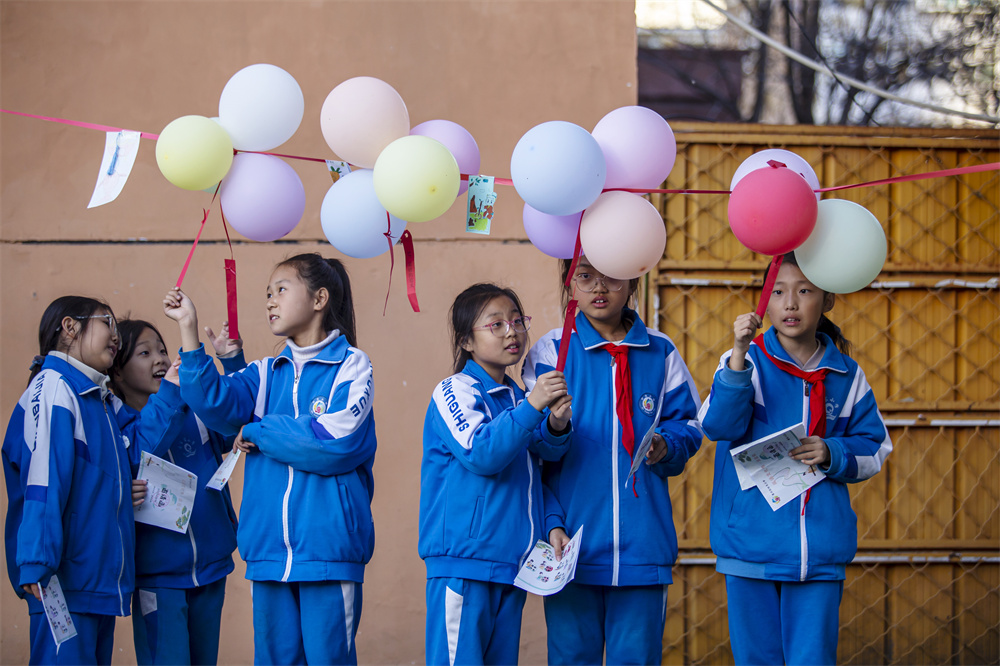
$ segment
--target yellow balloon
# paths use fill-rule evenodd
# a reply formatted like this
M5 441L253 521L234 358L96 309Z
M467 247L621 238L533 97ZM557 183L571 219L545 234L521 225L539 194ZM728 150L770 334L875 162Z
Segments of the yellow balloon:
M380 154L375 163L373 174L373 183L377 199L389 213L408 222L424 222L438 217L447 211L456 199L460 184L460 170L452 153L439 141L423 136L413 135L399 138L388 145Z
M218 123L207 117L192 115L178 118L167 125L160 134L156 144L156 158L159 169L167 180L178 187L189 190L203 190L218 183L230 169L233 159L233 145L228 133Z

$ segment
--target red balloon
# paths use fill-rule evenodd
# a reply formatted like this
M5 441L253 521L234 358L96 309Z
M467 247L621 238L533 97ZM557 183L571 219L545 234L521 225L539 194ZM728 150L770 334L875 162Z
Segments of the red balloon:
M808 238L815 226L817 218L817 203L814 192L802 176L790 169L783 167L758 169L749 173L738 182L731 195L728 207L728 216L732 231L744 246L757 253L770 256L781 255L794 250Z

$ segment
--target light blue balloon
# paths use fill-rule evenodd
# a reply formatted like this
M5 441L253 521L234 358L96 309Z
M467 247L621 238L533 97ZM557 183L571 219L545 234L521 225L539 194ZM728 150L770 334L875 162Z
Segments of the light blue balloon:
M563 216L578 213L593 203L602 192L606 178L606 165L603 151L594 137L580 126L564 121L550 121L536 126L524 134L514 149L511 160L511 177L516 190L523 200L533 208L548 215Z
M342 177L330 187L324 199L320 212L323 231L330 243L343 254L355 258L371 258L385 253L389 248L388 240L384 235L389 225L386 211L379 201L375 193L372 170L362 169L353 171ZM394 244L399 240L406 227L406 222L391 215L391 234Z

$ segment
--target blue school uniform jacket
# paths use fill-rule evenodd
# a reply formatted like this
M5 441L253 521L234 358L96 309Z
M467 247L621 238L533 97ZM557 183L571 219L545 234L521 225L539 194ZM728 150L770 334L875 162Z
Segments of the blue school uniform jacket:
M3 441L2 456L9 505L5 529L5 550L9 577L17 595L28 600L29 613L43 612L40 603L20 586L39 582L45 587L56 574L71 612L128 616L134 584L134 531L130 464L137 464L142 449L160 456L169 444L167 433L181 422L180 403L154 395L141 413L123 409L123 402L64 359L50 353L14 409Z
M238 546L250 580L291 582L339 580L363 583L364 567L375 547L371 505L374 488L372 472L376 443L372 405L373 391L371 362L366 354L339 335L296 372L288 347L279 356L255 361L244 370L221 377L203 348L182 354L181 395L208 428L228 436L236 435L243 426L243 436L258 448L245 456L244 485L238 532Z
M232 450L232 440L208 429L187 406L182 405L184 420L171 433L170 447L162 457L170 462L194 473L197 477L196 495L187 532L183 534L142 523L136 523L136 588L192 588L210 584L227 576L234 568L232 553L236 548L236 533L237 521L228 486L219 491L207 489L206 485L223 461L222 455ZM171 402L182 402L179 388L168 382L162 382L157 396L172 394ZM224 370L239 370L246 366L241 352L232 359L222 359Z
M667 584L672 583L671 569L678 552L667 478L681 474L688 459L698 451L703 437L696 416L699 399L690 374L669 336L645 327L634 311L626 309L625 317L632 324L622 344L628 346L633 398L633 429L637 448L653 422L662 395L662 407L656 430L667 441L668 453L664 459L651 467L642 462L633 479L627 476L633 461L621 443L622 429L616 412L615 369L611 356L603 347L606 343L582 312L576 315L565 370L573 405L573 445L563 459L544 468L545 481L557 501L546 507L546 531L562 525L571 536L582 524L584 531L575 580L582 584L624 586ZM544 335L529 352L522 373L529 392L538 377L556 366L562 331L561 327Z
M544 503L540 460L557 461L568 449L570 434L555 435L548 430L547 411L540 412L524 399L524 391L507 376L500 385L478 363L469 359L462 371L443 380L435 389L425 417L421 474L419 553L426 563L428 578L447 577L512 584L523 561L539 539L547 540L547 531L543 531Z
M817 334L826 349L817 369L828 369L825 381L827 422L824 439L831 453L827 477L811 488L810 492L774 511L756 487L741 491L730 450L802 422L809 429L809 384L774 365L753 342L746 357L746 369L738 373L727 367L731 351L723 355L710 394L698 412L707 437L717 441L710 527L711 546L717 557L718 572L750 578L792 581L845 579L845 567L853 558L857 549L856 515L851 507L847 484L864 480L877 473L893 447L866 377L855 361L840 352L826 334ZM764 335L765 348L773 357L794 363L771 328Z

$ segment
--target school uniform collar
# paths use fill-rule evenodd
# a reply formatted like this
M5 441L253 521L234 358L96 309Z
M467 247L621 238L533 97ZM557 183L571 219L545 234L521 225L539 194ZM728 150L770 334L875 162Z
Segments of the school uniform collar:
M487 393L491 393L499 391L511 391L513 381L509 376L505 374L503 383L498 383L482 366L472 359L468 359L465 366L463 368L462 372L470 375L484 385Z
M645 327L635 311L625 307L623 314L623 320L629 324L629 329L624 339L614 344L619 346L646 347L650 344L648 333ZM602 347L612 342L603 338L594 328L583 312L578 312L575 321L577 333L585 350L591 350Z
M55 351L50 351L46 356L41 369L52 369L60 373L71 387L81 396L96 390L100 392L100 396L103 401L111 394L109 377L63 352Z
M822 332L817 332L817 336L824 346L824 353L819 363L812 371L825 370L836 372L844 374L849 372L843 356L836 347L831 338ZM781 345L773 326L764 333L764 341L766 350L771 356L799 367L799 365Z
M347 341L346 336L338 334L323 347L318 354L307 362L311 362L316 361L331 364L338 364L344 361L347 357L350 345ZM292 362L293 353L290 345L294 345L291 340L286 340L286 344L283 350L275 359L275 363L281 361Z

